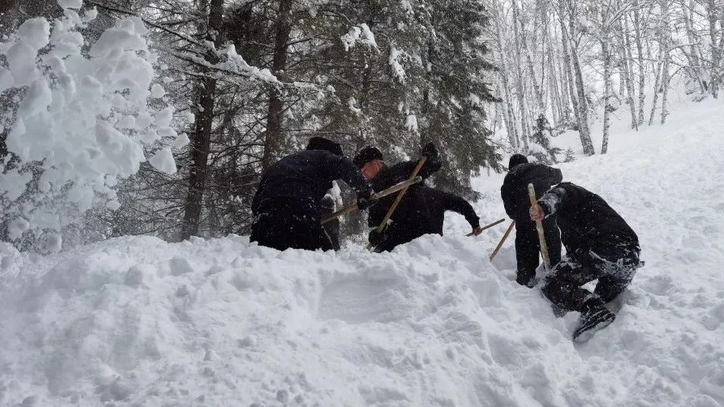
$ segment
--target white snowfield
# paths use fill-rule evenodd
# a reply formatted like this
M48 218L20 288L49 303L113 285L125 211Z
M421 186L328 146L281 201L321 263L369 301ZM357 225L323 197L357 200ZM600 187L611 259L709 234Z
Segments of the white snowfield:
M33 258L2 245L0 308L0 406L187 406L234 407L309 406L332 407L353 406L528 407L636 406L724 407L724 230L724 104L710 100L671 115L668 126L654 126L639 133L614 132L610 154L561 165L565 177L603 196L629 223L640 236L645 264L618 303L618 319L586 344L576 345L570 339L578 317L575 312L557 320L539 290L517 286L512 236L492 265L487 258L507 226L507 221L476 238L463 237L470 229L460 215L449 215L445 237L426 236L386 254L369 254L359 245L349 245L337 253L278 251L249 244L247 236L169 244L151 237L121 238L51 256ZM476 206L484 225L504 216L499 194L502 174L474 180L484 197Z

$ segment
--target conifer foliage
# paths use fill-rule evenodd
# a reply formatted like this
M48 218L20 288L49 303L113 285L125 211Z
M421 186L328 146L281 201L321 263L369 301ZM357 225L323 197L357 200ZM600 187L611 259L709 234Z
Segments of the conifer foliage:
M262 173L279 158L303 147L309 137L317 134L340 142L349 156L365 145L375 145L383 150L389 163L415 158L423 144L435 141L447 161L434 183L472 197L468 179L483 167L499 168L500 154L491 139L486 112L497 100L490 88L494 67L489 59L484 33L490 17L482 3L456 0L295 2L288 0L229 1L215 0L44 0L43 15L33 16L13 2L3 16L3 28L9 34L27 18L46 17L51 27L60 23L53 18L67 12L69 4L80 13L93 13L101 23L86 33L89 43L130 17L145 27L156 59L152 61L158 81L151 106L154 111L168 105L163 122L173 129L164 132L177 138L165 146L163 160L152 155L112 189L121 210L95 205L84 209L86 222L93 225L101 238L131 234L153 234L169 240L180 240L195 236L221 236L230 233L248 233L251 220L250 202ZM7 164L12 157L3 140L1 153ZM6 130L15 124L6 122ZM7 68L8 59L0 61Z

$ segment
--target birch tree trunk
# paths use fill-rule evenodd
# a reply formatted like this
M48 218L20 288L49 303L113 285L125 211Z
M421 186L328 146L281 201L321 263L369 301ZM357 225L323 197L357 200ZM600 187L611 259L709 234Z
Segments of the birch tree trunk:
M613 109L610 103L610 101L612 90L611 78L612 60L609 41L610 41L609 28L605 25L601 42L601 48L604 66L604 105L603 128L603 133L601 154L606 154L609 140L610 116ZM606 20L608 16L602 13L602 18L603 24L607 24Z
M669 69L670 53L670 42L671 34L669 30L669 17L670 5L669 0L661 0L662 18L663 23L661 28L662 36L661 46L663 54L662 77L661 83L662 91L661 122L662 126L664 124L669 113L667 109L668 94L670 79Z
M515 60L516 70L516 90L520 116L521 132L521 137L523 144L523 146L527 151L529 134L527 125L528 117L525 101L525 93L523 69L523 63L521 53L521 42L519 29L517 12L517 6L514 0L513 5L514 21L513 25L514 31L514 42L516 61Z
M631 128L638 131L638 127L634 97L633 70L632 68L633 62L629 32L628 19L625 15L623 18L621 25L622 29L622 55L623 73L626 89L626 99L629 106L631 117Z
M693 78L696 81L700 91L703 94L707 92L707 87L702 77L702 58L700 57L701 51L698 42L697 34L694 32L693 23L694 16L693 16L695 4L693 0L688 0L688 4L684 4L682 0L682 11L685 28L689 45L689 52L688 59Z
M500 79L504 94L504 120L506 124L506 129L511 146L516 151L520 151L520 139L513 109L512 102L512 94L508 76L509 70L507 63L505 48L504 33L502 24L505 20L500 5L494 1L493 6L497 15L496 22L496 39L498 47L500 69Z
M654 117L658 101L658 97L660 88L660 84L661 74L663 66L663 62L660 56L659 62L657 63L655 80L654 87L654 94L652 102L652 106L648 124L650 127L653 123Z
M552 41L547 42L546 56L547 54L548 70L549 74L548 79L549 92L555 116L554 119L557 124L566 119L568 108L563 104L568 102L565 93L565 87L561 88L561 84L563 80L557 70L556 57L553 50Z
M560 26L562 37L562 44L563 60L566 89L570 97L570 100L573 107L574 116L577 123L581 122L580 116L580 111L576 94L572 71L572 64L570 52L570 41L565 22L564 14L565 10L564 0L558 0Z
M577 45L575 39L575 22L573 18L576 14L571 2L569 2L570 17L569 24L571 44L570 50L573 67L573 71L578 98L578 104L579 134L583 149L584 154L590 156L595 154L595 150L592 142L588 120L588 104L586 100L585 90L582 73L578 56Z
M724 12L720 11L722 7L717 0L708 0L706 6L707 19L709 23L709 36L711 51L711 64L709 77L710 81L709 87L712 95L714 98L718 98L719 83L721 82L719 66L721 61L721 50L717 40L717 30L716 25L719 18L719 14ZM722 22L722 29L724 34L724 19Z
M530 50L528 46L527 36L525 34L526 31L520 16L520 12L518 8L517 0L512 0L514 24L520 28L516 28L516 42L519 42L522 47L526 57L526 65L527 63L530 78L533 88L538 112L535 112L536 118L538 114L545 113L545 107L541 87L536 76ZM523 119L526 120L527 116Z
M634 8L634 27L637 52L638 66L638 112L637 127L641 127L644 123L645 95L644 91L645 87L645 72L644 55L642 41L642 33L641 26L642 22L640 16L640 7L638 1Z

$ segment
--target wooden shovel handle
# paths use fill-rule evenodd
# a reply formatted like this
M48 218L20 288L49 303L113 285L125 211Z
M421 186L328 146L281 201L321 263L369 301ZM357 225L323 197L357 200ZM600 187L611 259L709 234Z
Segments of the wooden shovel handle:
M497 254L501 248L503 244L512 230L515 224L515 221L512 221L503 236L498 244L492 253L489 258L490 261L494 260L493 259Z
M485 226L479 229L480 233L481 232L491 227L501 223L505 221L505 218L499 220ZM467 236L471 236L475 235L475 231L465 235Z
M392 205L387 212L381 223L375 229L378 233L383 231L396 208L401 201L405 193L409 187L404 187L406 188L401 189ZM416 177L418 173L422 168L425 162L427 157L421 157L413 171L409 179L412 179ZM369 251L372 247L372 244L368 243L366 247Z
M538 220L535 222L540 245L541 254L543 258L546 271L549 272L550 270L550 262L548 252L547 243L546 243L542 221ZM530 202L532 207L538 205L537 202L534 185L530 182L528 185L528 191Z
M392 194L402 189L414 184L422 181L422 176L418 176L407 180L392 186L384 190L374 194L370 199L373 200L377 200ZM321 222L324 224L340 216L354 211L358 209L356 203L348 205L337 211L323 218Z

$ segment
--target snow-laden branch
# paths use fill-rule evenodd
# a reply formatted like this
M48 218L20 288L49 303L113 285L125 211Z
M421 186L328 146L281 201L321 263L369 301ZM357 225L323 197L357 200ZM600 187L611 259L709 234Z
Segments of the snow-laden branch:
M25 232L33 232L37 236L47 230L59 231L97 203L104 202L111 208L119 207L114 188L119 180L134 175L145 160L160 171L170 174L177 170L170 148L177 136L171 125L174 118L173 108L164 102L165 90L155 80L155 55L149 50L146 38L148 32L140 18L130 17L119 20L116 26L107 30L84 52L85 39L79 30L96 15L94 10L82 17L76 10L82 5L80 0L58 0L66 15L51 23L42 17L25 21L0 47L6 55L6 67L0 66L0 97L14 101L4 113L2 123L7 133L6 145L11 155L3 157L5 174L0 185L0 201L5 218L9 223L9 239L20 239Z

